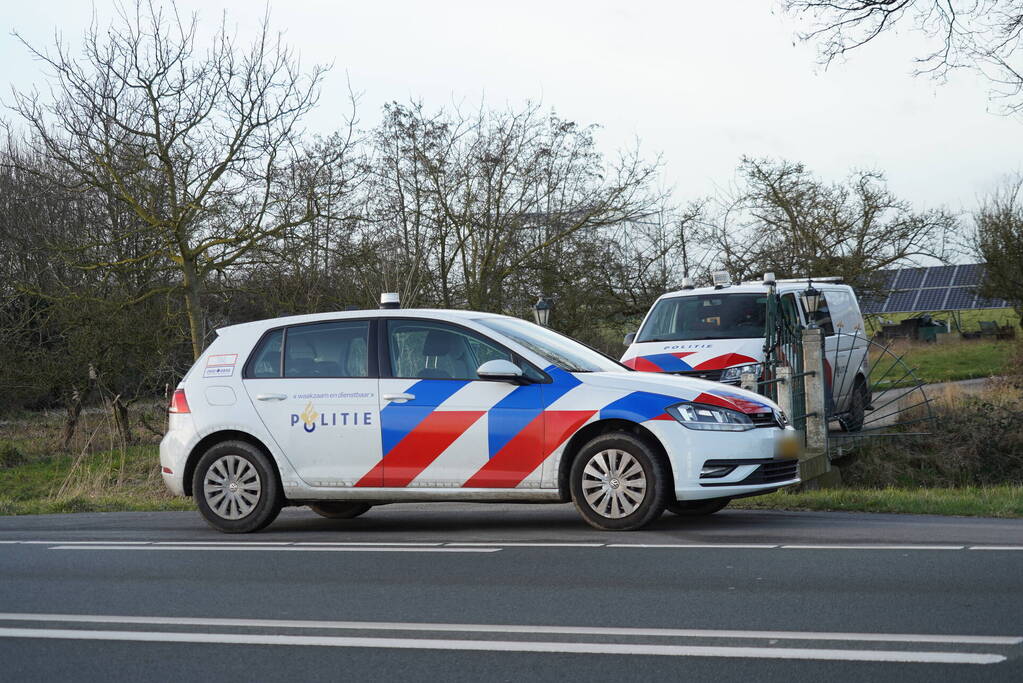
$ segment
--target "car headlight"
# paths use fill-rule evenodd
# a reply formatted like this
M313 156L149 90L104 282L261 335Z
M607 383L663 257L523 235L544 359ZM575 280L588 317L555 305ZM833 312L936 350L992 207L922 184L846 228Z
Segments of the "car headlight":
M696 403L680 403L667 408L666 412L685 427L694 430L729 431L745 431L753 428L754 424L748 416L740 412L720 407Z
M736 381L740 380L742 375L749 372L759 378L761 373L761 364L757 363L726 368L722 373L719 381Z

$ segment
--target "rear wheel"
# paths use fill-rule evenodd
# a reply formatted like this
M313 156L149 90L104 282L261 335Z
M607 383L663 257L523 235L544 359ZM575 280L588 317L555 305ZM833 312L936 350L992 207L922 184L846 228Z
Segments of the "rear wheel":
M670 480L668 468L660 456L643 440L628 432L615 432L596 437L584 446L573 462L570 474L570 490L574 504L586 522L596 528L604 530L634 530L644 527L663 513L667 498L666 489Z
M667 510L679 516L688 517L706 516L717 512L727 506L731 499L726 497L712 499L688 501L679 501L667 504Z
M368 511L372 506L368 504L356 502L322 502L309 505L310 509L317 514L328 519L350 519L361 515Z
M251 444L243 441L226 441L210 447L198 462L193 477L193 493L201 515L214 528L227 533L245 533L257 531L269 525L278 515L282 506L281 490L272 464L264 453Z
M853 432L860 431L864 424L867 401L867 388L865 383L861 378L857 378L850 400L849 411L840 421L843 428L846 432Z

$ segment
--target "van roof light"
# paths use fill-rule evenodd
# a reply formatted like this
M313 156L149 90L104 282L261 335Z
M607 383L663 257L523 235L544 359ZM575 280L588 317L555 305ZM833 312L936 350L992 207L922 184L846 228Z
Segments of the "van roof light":
M694 289L695 287L693 278L687 276L682 279L682 289L689 290Z
M774 272L765 272L764 277L764 285L776 285L776 278Z
M380 301L380 309L396 309L400 307L400 301L399 294L395 292L386 292L381 294Z
M712 271L712 282L715 289L720 289L731 285L730 277L727 271Z

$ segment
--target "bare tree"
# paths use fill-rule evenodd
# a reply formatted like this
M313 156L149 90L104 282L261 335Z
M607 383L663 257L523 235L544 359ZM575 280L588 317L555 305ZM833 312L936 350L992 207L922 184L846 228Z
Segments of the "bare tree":
M909 26L927 39L927 51L916 57L917 73L944 78L954 69L966 68L979 72L992 82L992 98L999 102L1006 113L1023 111L1023 66L1019 51L1023 29L1023 2L1019 0L782 0L782 5L809 23L809 29L799 35L804 40L819 41L821 61L826 64L870 42L884 33Z
M945 237L958 226L957 217L943 210L913 211L908 202L896 198L887 188L882 173L861 171L852 173L845 183L829 184L814 177L801 163L745 158L739 167L742 184L733 194L721 197L721 214L702 228L701 235L705 247L717 253L716 261L736 278L758 277L765 271L774 271L778 277L801 277L809 275L838 275L852 281L862 280L869 273L918 257L944 258Z
M163 7L139 0L131 8L119 8L119 19L106 30L93 25L85 34L78 57L58 40L50 49L27 48L52 70L52 87L46 96L37 91L15 93L11 107L29 126L26 144L34 155L48 159L64 170L60 180L74 190L99 192L127 209L134 219L110 231L109 239L65 255L81 267L101 270L157 261L177 274L194 356L200 355L206 334L202 296L208 274L240 265L254 252L324 214L322 180L328 169L345 163L346 146L332 147L328 154L310 155L300 150L300 121L315 106L324 69L318 65L304 73L296 56L264 22L253 44L241 48L222 22L208 47L197 45L198 17L182 18L173 4ZM145 237L147 251L110 259L111 243ZM328 184L329 191L338 192L337 184Z
M1023 313L1023 176L1018 175L1005 183L1003 187L988 197L975 215L976 230L974 246L975 253L986 262L986 279L981 289L981 294L989 298L1010 300L1018 313Z

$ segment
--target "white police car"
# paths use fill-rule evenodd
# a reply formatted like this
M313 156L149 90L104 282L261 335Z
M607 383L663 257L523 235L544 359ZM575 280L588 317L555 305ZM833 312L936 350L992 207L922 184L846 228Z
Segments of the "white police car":
M759 395L708 381L634 371L569 338L520 319L478 312L403 309L314 314L261 321L225 327L172 394L168 431L159 448L163 477L172 493L194 497L205 520L224 532L253 532L270 524L284 505L307 505L326 518L353 518L377 504L407 501L573 502L585 520L599 529L639 529L668 509L681 515L709 514L724 507L731 498L765 493L799 482L796 459L778 456L793 434L778 406Z

